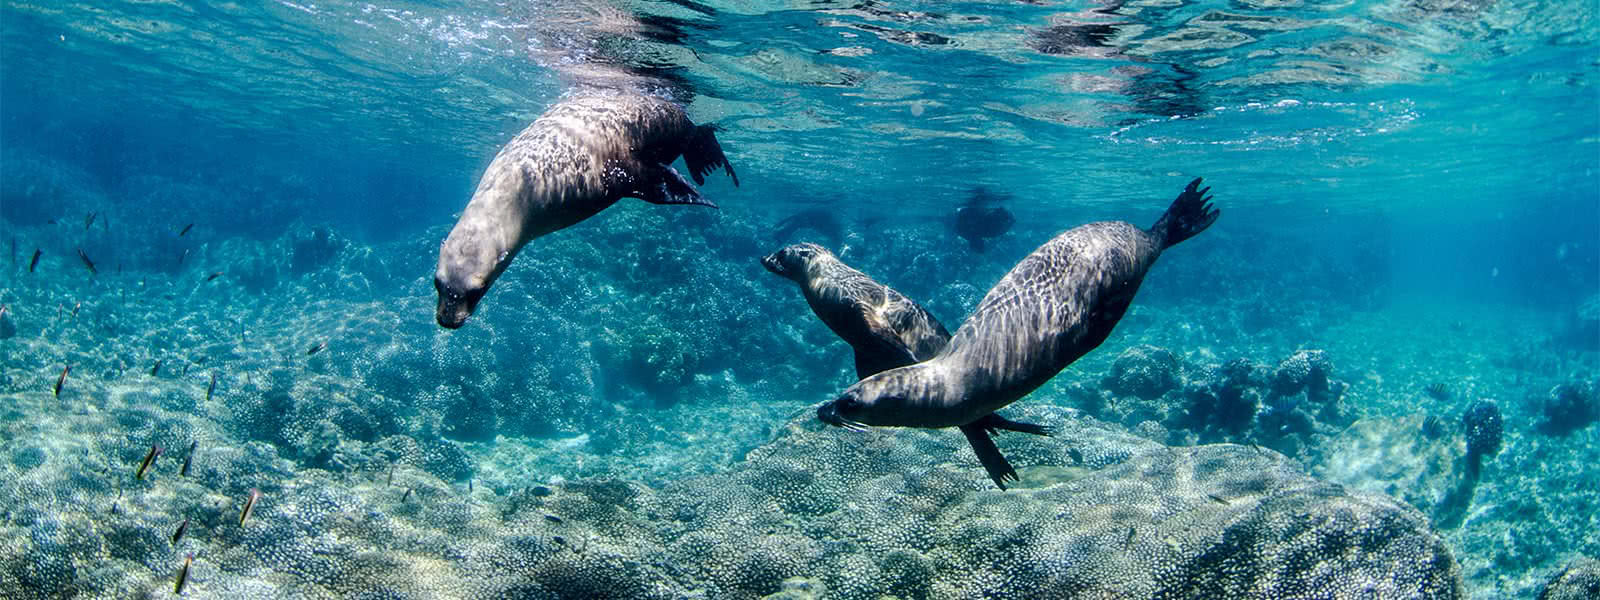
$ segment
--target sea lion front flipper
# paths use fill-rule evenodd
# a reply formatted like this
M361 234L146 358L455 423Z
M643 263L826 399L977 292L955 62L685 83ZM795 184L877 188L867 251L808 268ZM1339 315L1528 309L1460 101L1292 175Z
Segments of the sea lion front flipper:
M697 184L704 184L704 176L717 168L722 168L732 179L735 186L739 185L737 176L715 137L716 125L707 124L695 127L683 151L683 158L691 176Z
M648 202L658 204L676 204L699 205L718 208L716 204L706 198L696 189L681 177L676 170L667 165L659 165L654 169L648 171L642 179L641 189L637 193L638 197Z
M977 457L991 478L1001 490L1006 489L1005 480L1021 481L1012 466L1002 455L984 427L975 422L958 427L967 439Z
M855 353L858 379L863 379L879 372L920 362L915 352L899 334L895 327L873 308L867 306L863 311L864 321L874 346L865 352L859 349Z
M971 423L991 432L999 430L1012 431L1044 436L1049 436L1054 431L1051 427L1042 425L1017 422L1004 418L994 412Z

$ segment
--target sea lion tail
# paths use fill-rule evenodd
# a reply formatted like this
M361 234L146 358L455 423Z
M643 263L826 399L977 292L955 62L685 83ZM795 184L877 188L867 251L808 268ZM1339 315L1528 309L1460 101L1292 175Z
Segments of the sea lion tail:
M716 126L711 123L695 127L683 151L683 158L692 178L696 184L703 185L705 176L720 167L731 177L735 186L739 185L737 176L715 136Z
M1220 211L1209 204L1212 197L1206 195L1211 188L1198 188L1203 178L1195 178L1175 200L1164 215L1150 228L1150 233L1161 239L1163 249L1173 246L1207 229L1220 216Z

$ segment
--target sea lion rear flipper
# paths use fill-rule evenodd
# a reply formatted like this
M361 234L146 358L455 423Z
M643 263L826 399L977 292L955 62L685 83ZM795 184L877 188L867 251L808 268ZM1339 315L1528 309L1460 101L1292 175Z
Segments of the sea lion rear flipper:
M1020 481L1013 467L1002 455L984 428L976 422L958 427L967 439L977 457L991 478L1001 490L1006 489L1005 480Z
M1006 430L1044 436L1049 436L1054 431L1048 426L1012 421L1000 416L996 413L992 413L969 424L978 426L988 431Z
M1203 178L1197 178L1189 183L1149 232L1162 240L1162 249L1170 247L1195 235L1206 229L1218 218L1220 211L1214 208L1210 202L1212 198L1207 195L1211 188L1199 188Z
M676 170L666 165L660 165L642 178L643 184L637 193L638 197L648 202L658 204L683 204L707 206L717 208L716 204L707 199L679 175Z
M722 150L715 136L716 126L709 124L695 127L683 151L683 159L695 183L703 185L705 175L718 168L723 168L732 179L735 186L739 185L737 175Z

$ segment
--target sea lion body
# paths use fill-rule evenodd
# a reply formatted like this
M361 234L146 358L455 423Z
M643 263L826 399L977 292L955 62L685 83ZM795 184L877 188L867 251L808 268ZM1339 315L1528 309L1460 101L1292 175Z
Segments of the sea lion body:
M1093 222L1060 234L1025 257L993 287L940 353L925 362L886 371L863 379L817 410L820 420L852 428L864 426L962 427L997 485L1016 475L989 441L989 457L974 436L993 429L1012 429L994 420L993 412L1029 394L1073 362L1104 342L1131 303L1147 271L1165 249L1206 229L1218 216L1196 178L1149 231L1124 222Z
M822 246L810 242L788 246L763 258L762 263L768 270L797 283L812 310L826 326L853 348L858 380L889 369L916 363L934 356L945 347L951 337L945 327L926 309L902 294L844 263Z
M519 252L531 240L586 220L625 197L637 197L653 203L714 205L690 185L669 165L681 155L697 184L713 169L722 168L738 180L715 138L713 126L695 126L678 105L664 99L637 93L575 95L554 105L499 151L486 169L470 202L442 245L434 282L439 295L437 319L442 327L457 328L472 314L478 301Z
M984 252L987 239L996 238L1009 231L1016 221L1010 210L995 204L1009 199L1010 195L995 192L981 186L973 189L967 202L956 210L954 225L955 232L960 237L967 240L971 249L975 252Z

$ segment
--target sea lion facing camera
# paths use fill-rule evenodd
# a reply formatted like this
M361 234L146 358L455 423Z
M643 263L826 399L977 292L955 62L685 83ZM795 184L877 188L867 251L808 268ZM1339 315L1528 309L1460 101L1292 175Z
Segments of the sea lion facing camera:
M1017 474L985 434L990 429L1008 429L1007 423L995 423L993 412L1027 395L1104 341L1127 310L1147 271L1164 250L1207 229L1219 216L1195 178L1149 231L1125 222L1095 222L1063 232L1028 255L994 286L941 352L927 361L882 372L857 382L832 401L818 408L818 418L830 424L858 430L868 425L963 429L991 479L1001 488Z
M822 246L812 243L789 245L761 259L762 265L771 272L796 282L814 313L835 333L853 348L858 380L888 369L913 364L932 357L942 349L950 339L948 331L931 313L905 296L844 263Z
M985 251L985 239L996 238L1010 230L1016 221L1011 212L997 203L1010 198L1009 194L1002 194L994 192L985 187L979 186L971 191L968 201L956 210L954 226L957 235L967 240L972 250L981 253Z
M705 175L721 167L738 186L738 179L716 139L714 125L695 126L678 105L664 99L640 94L622 92L573 96L555 104L498 152L484 173L470 202L442 245L434 282L438 294L437 321L443 328L460 328L489 288L528 241L589 218L627 196L659 204L691 204L715 207L669 165L681 155L695 183L703 184Z

